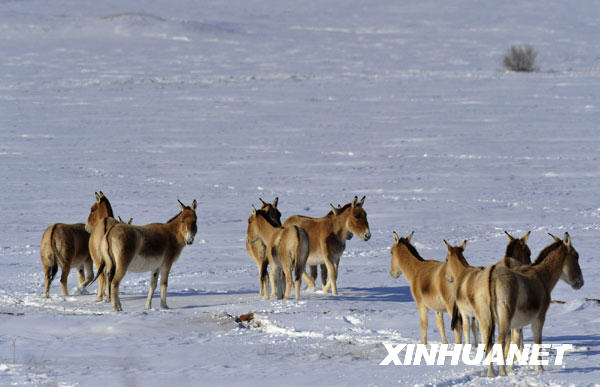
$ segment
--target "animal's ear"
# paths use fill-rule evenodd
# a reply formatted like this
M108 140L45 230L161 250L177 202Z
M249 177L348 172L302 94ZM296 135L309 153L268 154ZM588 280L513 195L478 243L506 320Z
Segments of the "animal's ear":
M556 243L557 242L562 242L560 238L557 237L550 233L547 234L550 235Z
M393 231L394 243L397 244L398 244L400 239L398 235L395 231Z
M262 198L259 198L259 200L261 203L262 207L263 207L267 206L268 202L267 204Z
M446 240L443 240L444 243L449 253L451 251L451 247Z
M194 199L191 206L192 210L194 210L195 211L197 207L197 201Z
M127 223L129 225L131 225L133 220L133 219L134 218L130 217Z
M358 198L359 197L355 196L352 202L352 206L353 208L357 206Z
M531 231L528 231L521 239L522 243L527 243L527 241L531 233Z
M276 197L273 202L272 206L275 208L277 208L279 198L277 197Z
M357 207L362 207L364 203L366 196L363 196L362 199L357 202Z
M571 247L571 239L569 233L568 235L568 231L567 233L566 231L563 240L564 244L569 247Z
M406 240L410 242L411 239L414 234L415 231L413 231L407 236Z
M338 210L333 206L334 205L330 203L330 207L332 211L335 215L338 215Z
M124 223L123 219L119 216L118 215L118 219L120 223Z
M104 198L105 196L102 191L99 191L100 198Z
M187 207L178 199L177 200L178 202L182 211Z
M256 215L256 211L257 211L253 203L251 206L252 211L252 215Z
M512 242L515 238L512 236L506 231L504 231L507 236L509 240L510 241Z
M466 248L467 240L464 240L463 242L459 247L463 250Z
M100 196L97 192L95 192L95 196L96 202L100 202L101 197Z

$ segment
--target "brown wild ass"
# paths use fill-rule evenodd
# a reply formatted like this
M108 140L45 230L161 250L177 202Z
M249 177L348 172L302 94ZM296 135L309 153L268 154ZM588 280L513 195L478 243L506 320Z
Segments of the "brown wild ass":
M268 262L265 245L261 240L256 243L248 243L249 237L247 237L246 244L246 249L250 257L254 260L258 267L259 289L259 294L266 299L269 299L269 281L267 268ZM277 227L281 227L281 214L277 208L278 202L278 197L276 197L272 204L265 202L260 198L259 199L263 205L260 209L269 219L271 224L275 225ZM276 296L276 289L272 289L272 295Z
M112 207L109 201L101 191L98 193L95 192L96 202L92 205L85 228L90 234L88 245L90 255L97 269L102 264L102 257L100 253L100 244L108 228L117 222L114 218ZM104 271L98 273L98 291L96 301L102 301L106 284L106 279Z
M455 302L454 298L455 292L455 283L446 280L449 274L448 263L434 260L424 260L410 242L414 231L405 238L400 238L397 233L393 231L394 239L394 244L391 249L391 262L390 275L396 279L403 273L409 283L411 291L419 312L422 345L427 343L428 310L434 310L436 318L436 324L444 344L448 343L445 333L443 317L444 312L451 314L452 308ZM454 327L455 343L461 343L461 332L460 327Z
M89 233L87 232L83 223L69 224L57 223L48 227L43 234L41 241L40 250L41 261L44 269L45 281L45 298L49 298L49 292L50 286L60 266L62 272L60 281L63 295L68 296L67 278L72 267L77 269L79 287L82 288L92 281L93 277L93 267L88 248ZM84 272L87 271L87 278Z
M467 313L478 309L485 310L485 298L479 298L474 296L477 291L473 286L481 279L477 273L484 271L486 267L463 265L466 261L462 253L466 245L466 239L460 247L461 252L455 251L459 255L452 263L456 264L456 267L451 266L451 276L446 278L449 281L457 281L456 292L455 298L458 302L453 306L451 327L453 330L459 318L463 325L463 332L465 335L465 343L470 344L468 332L469 332L469 323L474 336L474 344L477 345L478 341L478 321L475 314ZM513 268L531 262L531 252L526 242L530 234L530 230L526 235L519 239L512 237L509 233L504 231L508 238L509 242L506 248L504 258L497 262L498 265L502 265ZM460 309L460 305L464 302L471 303L470 308L466 308ZM481 301L484 305L472 305ZM450 254L449 244L444 240Z
M551 299L551 292L560 278L578 291L584 284L583 276L578 261L579 255L573 246L569 234L565 232L563 240L549 233L555 241L541 251L533 265L524 265L514 269L498 266L491 278L489 286L493 297L492 304L499 331L497 342L502 345L504 358L508 355L508 334L511 329L518 329L531 324L534 344L542 344L542 331L546 315ZM499 369L500 375L506 375L505 366L500 364ZM517 343L522 337L515 338L513 333L512 342ZM541 365L537 365L535 370L542 370Z
M313 266L325 264L330 281L322 288L327 293L330 287L333 295L338 295L337 286L337 275L340 258L345 249L346 241L352 238L353 234L358 236L365 241L369 240L371 235L367 218L367 214L363 208L365 197L360 200L355 196L352 202L339 209L330 204L331 210L326 216L319 218L313 218L300 215L291 216L284 222L284 226L296 225L306 230L309 238L309 254L307 264ZM314 284L314 280L307 278L307 282Z
M277 279L282 277L278 274L281 270L285 274L286 284L285 291L283 295L283 299L288 299L291 290L292 280L292 268L294 269L295 279L295 299L299 299L301 279L304 272L309 250L308 236L302 228L297 226L291 226L285 227L277 226L263 210L257 210L252 204L252 213L248 220L247 240L247 244L254 244L261 243L265 246L266 254L271 270L270 276L272 289L278 289Z
M173 264L178 258L184 246L192 244L197 230L196 201L189 207L178 201L182 211L165 223L155 223L142 226L136 226L118 223L112 226L106 233L101 244L101 252L105 259L111 285L111 294L113 310L122 311L119 293L119 286L122 279L128 271L135 272L152 272L150 287L146 304L147 309L151 308L152 297L157 285L159 272L161 279L160 297L161 301L161 308L168 309L166 299L169 273ZM98 271L104 269L102 264Z

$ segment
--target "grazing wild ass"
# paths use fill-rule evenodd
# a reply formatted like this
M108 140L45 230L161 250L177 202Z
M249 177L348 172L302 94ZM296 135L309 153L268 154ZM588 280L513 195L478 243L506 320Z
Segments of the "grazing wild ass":
M44 269L45 281L45 298L49 298L49 292L50 286L60 266L62 272L60 281L63 295L68 296L67 280L71 268L77 268L78 282L81 289L93 280L93 267L88 248L89 234L86 230L84 223L69 224L57 223L48 227L43 234L41 241L40 250L41 261ZM87 278L84 272L87 271Z
M246 245L246 249L250 257L254 260L258 267L259 289L259 295L264 296L265 299L269 299L269 281L267 268L268 262L266 251L266 246L261 240L256 243L248 243L249 237L247 235ZM277 227L281 227L281 214L277 208L278 202L278 197L276 197L272 204L265 202L260 198L259 199L262 205L260 211L266 215L270 221L270 223ZM272 296L276 297L276 289L272 289Z
M313 218L300 215L295 215L286 219L284 226L296 225L306 230L309 240L309 254L307 264L313 266L324 264L327 269L329 280L323 289L327 293L330 287L333 295L338 295L337 286L337 275L340 258L345 249L346 241L352 238L353 234L358 236L365 241L369 240L371 235L367 218L367 214L363 208L365 197L360 200L355 196L353 201L338 209L331 205L331 211L325 216L321 218ZM314 280L308 280L314 285Z
M394 244L391 249L391 262L390 275L396 279L403 273L409 283L411 291L419 312L422 344L427 344L428 311L432 309L435 313L437 327L440 332L443 344L449 343L445 334L443 316L444 311L450 314L454 305L455 283L446 280L449 274L448 263L434 260L424 260L410 242L414 231L405 238L401 238L394 232ZM460 327L454 327L455 343L461 343L461 332Z
M286 283L285 291L283 295L283 299L288 299L291 290L292 280L292 268L294 269L295 279L295 299L299 299L301 280L303 273L304 273L309 251L309 243L308 236L304 229L298 226L290 226L284 227L278 226L271 219L265 211L257 210L252 204L252 213L248 220L247 243L251 245L261 243L265 246L266 254L271 270L270 276L272 289L278 289L277 279L280 278L279 272L283 271L285 275Z
M168 309L166 299L169 273L173 264L178 258L184 246L192 244L197 231L196 200L189 207L178 201L182 211L165 223L155 223L142 226L136 226L118 223L112 226L106 233L101 244L101 252L105 259L111 285L111 294L113 310L122 311L119 293L119 286L122 279L128 271L135 272L152 272L149 291L146 304L147 309L151 308L152 297L157 285L159 272L161 279L160 297L161 301L161 308ZM98 271L104 269L102 264Z
M522 337L514 338L514 329L518 329L531 324L534 344L542 344L542 331L546 315L551 299L551 292L560 278L576 290L580 289L584 284L583 276L579 264L579 255L573 246L569 234L565 233L562 240L554 235L550 234L554 242L541 251L533 265L524 265L514 269L498 266L491 279L489 285L493 297L492 304L499 331L497 342L504 348L504 358L508 355L507 349L509 344L507 340L509 331L513 329L512 343L517 343ZM501 376L506 374L504 365L499 365L499 372ZM542 370L541 365L537 365L535 370Z

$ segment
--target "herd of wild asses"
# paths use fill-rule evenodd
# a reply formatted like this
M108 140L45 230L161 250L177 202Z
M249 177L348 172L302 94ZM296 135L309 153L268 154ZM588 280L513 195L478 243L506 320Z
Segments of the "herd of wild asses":
M507 233L509 242L503 259L488 267L470 266L463 254L467 241L458 246L451 245L444 240L447 250L446 260L442 261L423 259L411 242L414 232L403 238L393 232L390 274L395 278L403 274L407 279L419 313L422 344L427 344L428 311L433 309L443 344L447 342L444 327L443 312L449 313L456 343L470 343L470 330L476 345L480 334L487 354L491 351L497 326L497 343L501 345L506 357L509 341L523 347L522 327L531 324L534 344L541 344L543 327L553 287L561 278L575 289L581 288L584 283L576 251L567 232L562 239L550 234L553 242L543 249L533 263L527 242L530 232L518 239ZM115 218L109 200L100 191L95 198L86 224L53 224L43 233L40 250L45 277L45 297L49 297L50 285L60 266L62 293L68 295L67 280L71 268L77 268L79 285L82 289L98 279L97 301L112 302L113 311L122 311L119 295L119 285L127 271L152 273L146 306L149 310L160 272L161 287L160 292L161 308L168 308L166 300L169 271L186 244L192 244L197 231L196 200L189 207L178 201L182 211L166 222L137 226ZM348 205L333 207L324 217L316 218L298 215L291 216L282 224L277 197L271 204L262 200L260 210L252 205L247 229L246 250L258 267L259 293L266 299L270 297L288 299L294 281L295 298L299 300L302 277L313 288L320 265L323 291L338 295L337 280L339 264L347 241L355 235L367 242L371 236L367 215L363 207L365 198L355 197ZM499 374L506 375L505 367L500 365ZM491 362L487 374L495 375ZM93 264L98 269L94 277Z

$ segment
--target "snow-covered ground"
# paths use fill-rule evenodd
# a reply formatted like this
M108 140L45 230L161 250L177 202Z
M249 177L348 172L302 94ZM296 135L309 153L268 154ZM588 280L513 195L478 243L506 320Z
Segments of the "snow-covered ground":
M595 1L448 2L348 1L283 2L279 1L20 1L0 0L0 384L116 385L295 385L490 384L591 385L600 382L600 304L585 298L600 298L597 244L600 227L600 56L598 42L600 5ZM552 296L567 303L550 306L544 330L544 342L574 344L562 367L548 366L542 374L521 366L508 378L485 378L483 366L378 366L387 353L382 342L415 343L419 340L418 314L405 278L394 279L388 274L393 230L404 236L415 229L414 243L425 258L444 259L443 238L454 244L468 238L466 257L475 265L490 265L502 256L507 241L503 230L519 236L532 229L529 245L535 255L552 240L546 233L561 235L568 230L579 253L586 286L577 292L561 281ZM44 299L39 248L43 229L55 222L84 222L98 189L110 199L116 214L140 224L166 220L178 212L177 200L199 202L198 234L194 245L186 247L170 275L168 299L171 310L143 310L150 275L129 273L121 286L124 313L113 313L107 303L94 303L96 284L86 294L63 297L56 279L49 300ZM303 292L301 301L264 300L258 296L257 268L244 251L245 232L251 204L279 196L283 218L296 213L322 217L332 204L349 202L356 195L363 196L373 237L367 242L352 238L340 263L339 298L318 291ZM500 60L511 44L531 43L538 51L539 72L524 74L502 71ZM253 311L256 321L247 327L234 322L234 316ZM441 342L430 314L429 336L432 343ZM68 287L77 285L74 271Z

